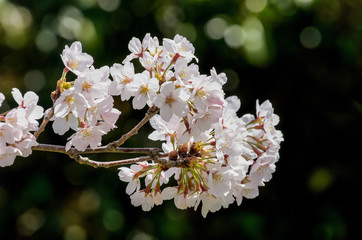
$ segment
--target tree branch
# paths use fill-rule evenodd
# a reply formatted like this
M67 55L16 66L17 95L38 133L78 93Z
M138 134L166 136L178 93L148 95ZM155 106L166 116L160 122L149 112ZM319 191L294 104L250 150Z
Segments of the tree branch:
M164 157L168 157L168 153L160 153L161 149L157 148L117 148L113 150L108 150L107 146L101 147L95 149L87 148L85 151L81 152L72 147L69 151L66 151L64 146L56 145L44 144L40 144L37 146L32 147L32 150L37 151L53 152L65 154L77 161L78 163L88 165L96 168L100 167L107 168L111 167L118 166L140 162L145 161L153 161L157 163L161 164L167 168L176 167L183 167L187 166L188 158L179 158L178 160L172 161ZM145 156L127 159L113 161L103 162L95 161L88 158L80 155L82 153L86 154L97 153L139 153L148 154L148 156Z
M54 116L54 106L53 106L46 116L44 118L40 126L37 131L32 134L36 137L34 138L38 138L39 135L44 131L45 127L53 116Z
M153 106L149 108L144 117L136 126L127 133L122 135L121 138L116 141L112 142L107 145L108 150L111 151L112 151L119 147L128 139L132 136L137 134L139 129L150 120L153 116L157 114L159 110L160 109L155 106Z
M152 160L153 159L149 156L140 157L127 159L114 161L106 162L101 162L92 160L86 157L82 157L81 155L77 155L74 159L79 163L91 166L95 168L101 167L106 168L123 165L135 163Z
M149 154L152 152L159 152L162 150L158 148L117 148L113 150L108 150L107 146L99 147L94 149L88 148L84 150L86 151L81 152L77 150L74 148L69 149L69 151L65 151L65 146L46 144L40 144L31 148L33 149L31 150L37 151L54 152L61 153L69 155L90 154L95 153L134 153Z

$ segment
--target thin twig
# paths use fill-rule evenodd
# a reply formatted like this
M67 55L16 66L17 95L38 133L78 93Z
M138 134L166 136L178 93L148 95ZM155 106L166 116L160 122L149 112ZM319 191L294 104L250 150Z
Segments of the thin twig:
M157 148L117 148L113 150L108 150L107 146L101 147L94 149L88 148L82 152L79 151L74 148L72 148L66 151L65 146L46 144L40 144L31 148L33 149L31 150L38 151L53 152L65 154L74 159L81 164L85 164L96 168L98 167L102 167L106 168L110 167L123 165L135 163L143 161L147 161L155 159L156 161L160 157L164 157L168 155L164 153L160 154L161 149ZM136 153L147 154L150 156L146 156L134 158L105 162L100 162L92 160L86 157L80 156L81 152L83 154L102 153Z
M167 168L176 167L185 167L188 160L187 158L180 158L174 161L168 160L168 153L160 153L161 149L157 148L117 148L114 150L110 150L105 146L94 149L88 148L84 151L80 152L74 148L69 149L71 150L66 151L64 146L56 145L44 144L40 144L37 146L32 147L32 150L37 151L53 152L65 154L71 158L75 159L78 163L88 165L96 168L100 167L107 168L116 166L120 166L139 162L148 161L153 161L162 165ZM145 156L127 159L113 161L103 162L95 161L88 158L80 155L82 153L88 154L95 153L139 153L148 154L148 156Z
M139 129L150 120L153 116L157 114L159 110L160 109L155 106L153 106L149 108L149 109L146 113L143 119L127 133L122 135L121 138L116 141L112 142L107 145L108 150L112 151L117 148L121 146L124 142L132 136L137 134Z
M108 150L107 146L99 147L94 149L88 148L81 152L77 150L74 148L72 148L67 151L65 150L65 146L46 144L39 144L39 145L32 147L32 150L38 151L53 152L61 153L69 155L89 154L96 153L138 153L149 154L152 152L159 152L162 150L158 148L117 148L113 150Z
M82 157L81 155L77 155L75 158L75 159L78 163L88 165L93 167L96 168L100 167L107 168L111 167L124 165L129 164L146 161L152 160L150 156L146 156L134 158L127 159L114 161L104 162L95 161L90 159L86 157Z
M151 160L162 165L167 168L176 167L184 167L186 166L185 162L188 160L185 158L181 159L181 158L175 161L171 161L164 157L168 156L168 153L158 153L156 158L154 154L154 156L148 156L119 160L107 162L101 162L92 160L86 157L83 157L80 155L75 156L74 158L78 163L87 165L91 166L95 168L101 167L106 168L117 166L119 166L136 163L145 161L149 161Z
M53 106L48 113L44 118L40 126L36 132L34 134L35 138L39 138L37 137L44 131L45 127L53 116L54 116L54 106Z

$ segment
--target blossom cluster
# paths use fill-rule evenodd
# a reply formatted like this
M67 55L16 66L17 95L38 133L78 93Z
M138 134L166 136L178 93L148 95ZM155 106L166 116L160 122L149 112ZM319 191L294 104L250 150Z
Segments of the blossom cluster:
M113 107L113 97L109 94L111 82L109 78L110 68L105 66L98 69L94 68L92 56L82 52L82 46L80 42L74 42L70 47L66 46L61 55L62 60L65 66L62 77L58 82L58 88L60 95L55 99L54 106L54 115L51 120L53 121L52 127L55 133L62 135L71 129L75 131L68 139L66 146L67 151L73 146L79 151L83 151L89 146L94 149L101 145L102 136L109 132L112 129L116 127L115 124L121 112ZM65 76L70 71L76 75L76 79L72 82L67 82Z
M235 96L226 98L222 87L228 79L224 73L217 74L213 67L208 75L200 74L198 66L190 61L198 60L194 55L194 46L185 38L176 34L175 39L163 39L162 46L157 39L147 34L142 41L134 37L129 44L130 53L121 64L116 64L110 69L114 80L111 94L120 95L123 101L133 97L132 101L134 109L142 109L146 104L150 106L155 105L160 109L160 114L153 117L150 122L155 131L149 135L149 139L163 141L162 148L168 155L167 160L181 162L181 166L168 168L158 163L144 162L120 168L119 176L122 181L129 182L126 191L130 196L132 204L148 211L155 205L160 205L165 200L173 199L176 206L181 209L196 208L202 203L202 214L205 218L208 212L215 212L222 207L226 208L235 201L240 205L243 198L253 198L259 195L258 188L271 179L279 154L280 143L283 139L282 133L274 128L279 123L279 118L275 113L269 100L257 106L256 116L247 114L239 118L236 113L240 107L240 100ZM133 59L137 59L145 70L140 73L134 73ZM173 186L162 186L169 182L170 178L174 178L177 184ZM144 177L144 185L140 180Z
M37 145L36 139L30 131L36 131L39 125L37 120L43 117L43 113L44 111L42 107L37 105L38 97L33 91L26 92L23 97L21 93L17 88L12 88L12 95L18 106L18 107L0 115L0 166L3 167L12 165L17 156L28 157L32 152L31 148ZM4 95L0 92L0 107L5 99Z
M72 133L64 148L67 152L73 147L81 153L88 148L95 149L102 145L102 136L114 129L121 112L114 107L114 97L120 97L122 101L132 100L133 109L142 109L147 106L160 111L149 120L154 131L147 137L154 141L162 141L162 153L155 159L119 168L119 179L128 183L126 190L134 206L141 206L144 211L150 210L153 206L162 204L166 200L173 200L177 208L181 209L201 207L201 212L204 217L210 212L214 212L235 202L240 205L243 198L255 198L259 193L259 188L271 179L279 157L280 144L283 140L283 134L274 127L280 122L270 102L256 103L256 115L246 114L240 117L236 116L241 104L236 96L226 97L222 87L227 81L226 75L211 68L209 75L200 73L193 45L184 37L177 35L172 39L164 38L160 44L159 39L148 34L142 39L132 38L128 46L131 53L120 63L98 68L93 67L93 57L82 51L81 42L73 42L70 47L66 46L61 55L65 68L52 95L53 107L44 113L52 123L53 131L61 136L72 129ZM43 117L43 108L37 105L38 97L34 92L27 92L23 97L18 89L14 88L11 93L19 106L0 115L0 167L12 165L16 156L30 156L33 146L37 145L36 139L31 132L38 130L38 119ZM75 75L75 81L67 81L66 75L71 72ZM0 92L0 108L5 98ZM142 71L136 72L136 64L142 67Z

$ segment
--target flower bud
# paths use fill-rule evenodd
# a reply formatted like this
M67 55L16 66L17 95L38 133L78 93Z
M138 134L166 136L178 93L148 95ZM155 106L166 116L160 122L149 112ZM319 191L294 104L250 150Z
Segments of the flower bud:
M187 156L188 146L186 142L185 144L178 146L178 154L181 158L185 158Z
M176 151L172 151L168 154L169 160L174 161L176 161L178 157L178 152Z

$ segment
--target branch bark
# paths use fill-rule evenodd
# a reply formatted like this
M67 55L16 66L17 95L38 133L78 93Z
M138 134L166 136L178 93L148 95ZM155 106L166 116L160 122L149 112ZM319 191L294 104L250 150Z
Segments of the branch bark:
M172 161L168 159L168 153L160 153L161 149L157 148L117 148L113 150L108 150L107 146L101 147L94 149L88 148L84 151L80 152L74 148L72 148L68 151L66 151L64 146L56 145L44 144L40 144L37 146L32 147L32 150L37 151L52 152L65 154L79 163L91 166L96 168L100 167L107 168L116 166L120 166L139 162L148 161L153 161L157 163L161 164L167 168L176 167L185 167L188 160L187 158L180 158L176 161ZM82 154L103 153L137 153L146 154L149 156L145 156L114 161L102 162L92 160L87 157L80 156L82 152Z
M66 151L64 146L45 144L40 144L37 146L32 147L32 150L37 151L55 152L65 154L74 159L81 164L89 165L95 167L102 167L109 168L107 167L117 166L139 162L152 160L159 163L164 165L171 166L169 160L161 158L169 155L166 153L160 153L161 149L157 148L120 148L121 145L128 139L134 135L136 135L141 127L147 123L151 118L159 112L159 109L155 106L151 106L148 110L142 120L127 133L122 135L121 138L116 141L110 143L106 146L99 147L94 149L88 148L85 151L81 152L73 148ZM91 154L93 153L138 153L150 155L148 156L114 161L106 162L100 162L92 160L86 157L81 156L81 154ZM49 121L54 115L54 105L45 117L41 125L37 131L33 134L36 138L43 132L45 127Z
M44 131L45 127L53 116L54 116L54 106L53 106L46 116L44 118L40 126L36 132L34 132L34 134L35 138L39 138L37 137Z
M46 144L39 144L39 145L32 147L32 150L38 151L53 152L61 153L69 155L89 154L96 153L134 153L149 154L152 152L159 152L162 150L158 148L117 148L113 150L108 150L107 146L99 147L94 149L88 148L85 151L81 152L79 151L74 148L69 149L69 151L65 151L65 146Z
M155 115L159 112L159 108L155 107L157 106L153 106L149 108L144 117L136 126L127 133L122 135L121 138L116 141L112 142L107 145L107 149L110 151L112 151L119 147L128 139L132 136L137 134L139 129L145 124Z

